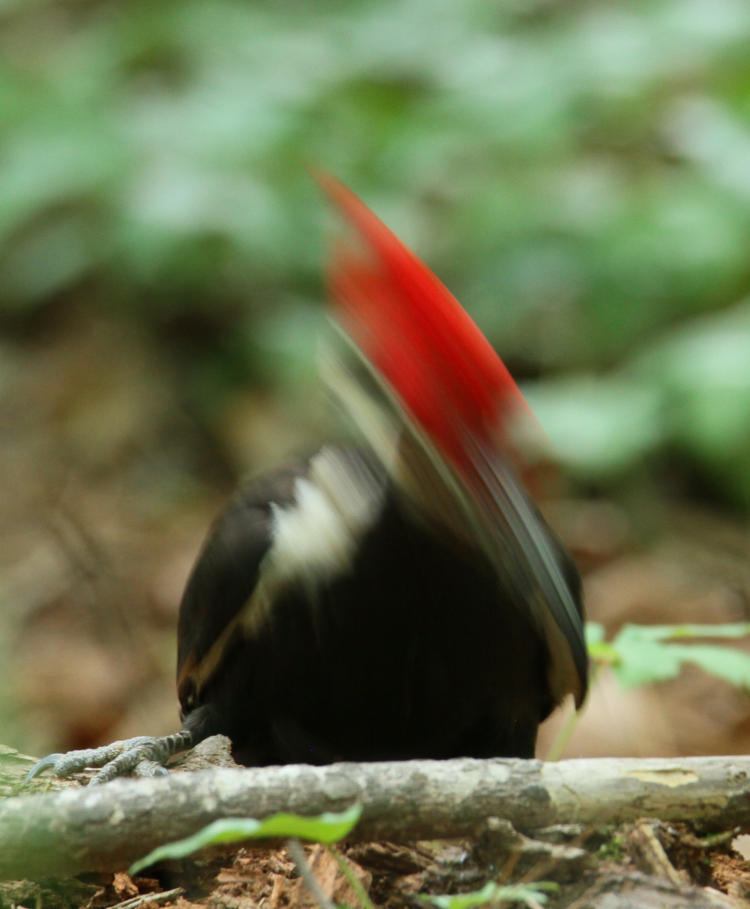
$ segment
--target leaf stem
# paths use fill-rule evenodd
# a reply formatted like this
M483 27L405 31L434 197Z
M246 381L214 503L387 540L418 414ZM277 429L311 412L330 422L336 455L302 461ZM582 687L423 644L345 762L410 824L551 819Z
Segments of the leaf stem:
M563 725L556 736L545 757L545 761L552 762L560 759L576 728L580 719L581 712L571 709ZM590 688L593 688L600 672L602 664L598 662L594 661L591 668L589 683Z
M322 909L335 909L333 902L329 899L323 891L308 862L303 848L301 842L297 839L291 838L286 841L286 846L294 862L298 872L313 897Z
M333 845L328 845L326 848L336 861L341 872L346 878L364 909L376 909L370 898L364 887L352 870L349 862L343 854Z

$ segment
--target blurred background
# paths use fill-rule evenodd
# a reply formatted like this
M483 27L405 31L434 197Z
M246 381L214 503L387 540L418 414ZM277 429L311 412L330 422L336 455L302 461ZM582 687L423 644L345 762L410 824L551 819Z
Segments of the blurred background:
M176 613L182 586L212 517L239 478L314 445L328 429L315 374L316 334L324 321L323 269L327 212L305 166L323 166L349 184L444 280L475 317L525 389L561 461L566 482L545 508L585 571L589 613L612 633L624 622L742 621L750 619L750 11L746 0L516 0L366 0L342 2L0 0L0 665L0 742L36 754L177 728L173 672ZM746 693L690 668L676 680L625 692L603 672L567 754L677 754L750 750L750 703Z

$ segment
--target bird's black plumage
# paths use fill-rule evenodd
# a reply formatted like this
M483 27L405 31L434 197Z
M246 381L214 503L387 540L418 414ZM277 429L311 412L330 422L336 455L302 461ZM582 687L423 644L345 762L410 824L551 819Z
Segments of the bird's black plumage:
M548 647L527 610L519 606L515 589L481 551L423 520L384 476L377 518L356 542L355 556L338 573L311 586L292 582L281 586L267 615L248 632L238 624L222 650L218 667L197 694L189 682L180 689L186 726L199 735L224 732L232 739L235 754L241 761L256 764L350 760L503 756L532 756L539 723L550 713L556 699L547 682ZM272 501L294 508L293 475L282 474L236 497L214 527L185 591L180 617L180 665L198 665L210 646L251 598L273 539ZM579 604L578 574L561 546L556 546L561 568ZM360 460L360 452L344 455Z

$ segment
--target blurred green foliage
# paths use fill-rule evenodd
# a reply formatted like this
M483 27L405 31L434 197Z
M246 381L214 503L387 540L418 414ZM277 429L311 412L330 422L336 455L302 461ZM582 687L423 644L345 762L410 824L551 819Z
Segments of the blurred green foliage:
M0 326L24 327L60 303L113 308L174 342L192 395L207 408L239 383L284 384L312 352L311 331L321 318L324 205L304 166L321 165L351 185L430 264L470 309L517 375L544 381L531 390L560 455L584 478L616 479L651 451L680 452L732 501L750 503L750 320L742 298L750 292L750 8L744 0L535 0L378 0L263 3L246 0L127 0L0 0Z

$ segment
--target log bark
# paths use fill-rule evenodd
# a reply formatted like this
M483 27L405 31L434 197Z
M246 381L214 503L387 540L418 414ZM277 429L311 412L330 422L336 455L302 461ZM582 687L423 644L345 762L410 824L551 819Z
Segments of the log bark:
M350 840L389 840L395 842L476 835L489 816L507 818L517 830L527 833L559 823L598 825L647 817L698 822L703 829L750 828L750 757L706 757L675 759L585 759L546 763L534 760L475 760L423 761L209 770L192 773L174 773L158 779L120 780L102 786L15 797L0 802L0 879L19 879L122 869L157 845L186 836L219 817L263 817L281 810L308 815L341 810L358 801L363 807L362 817Z

